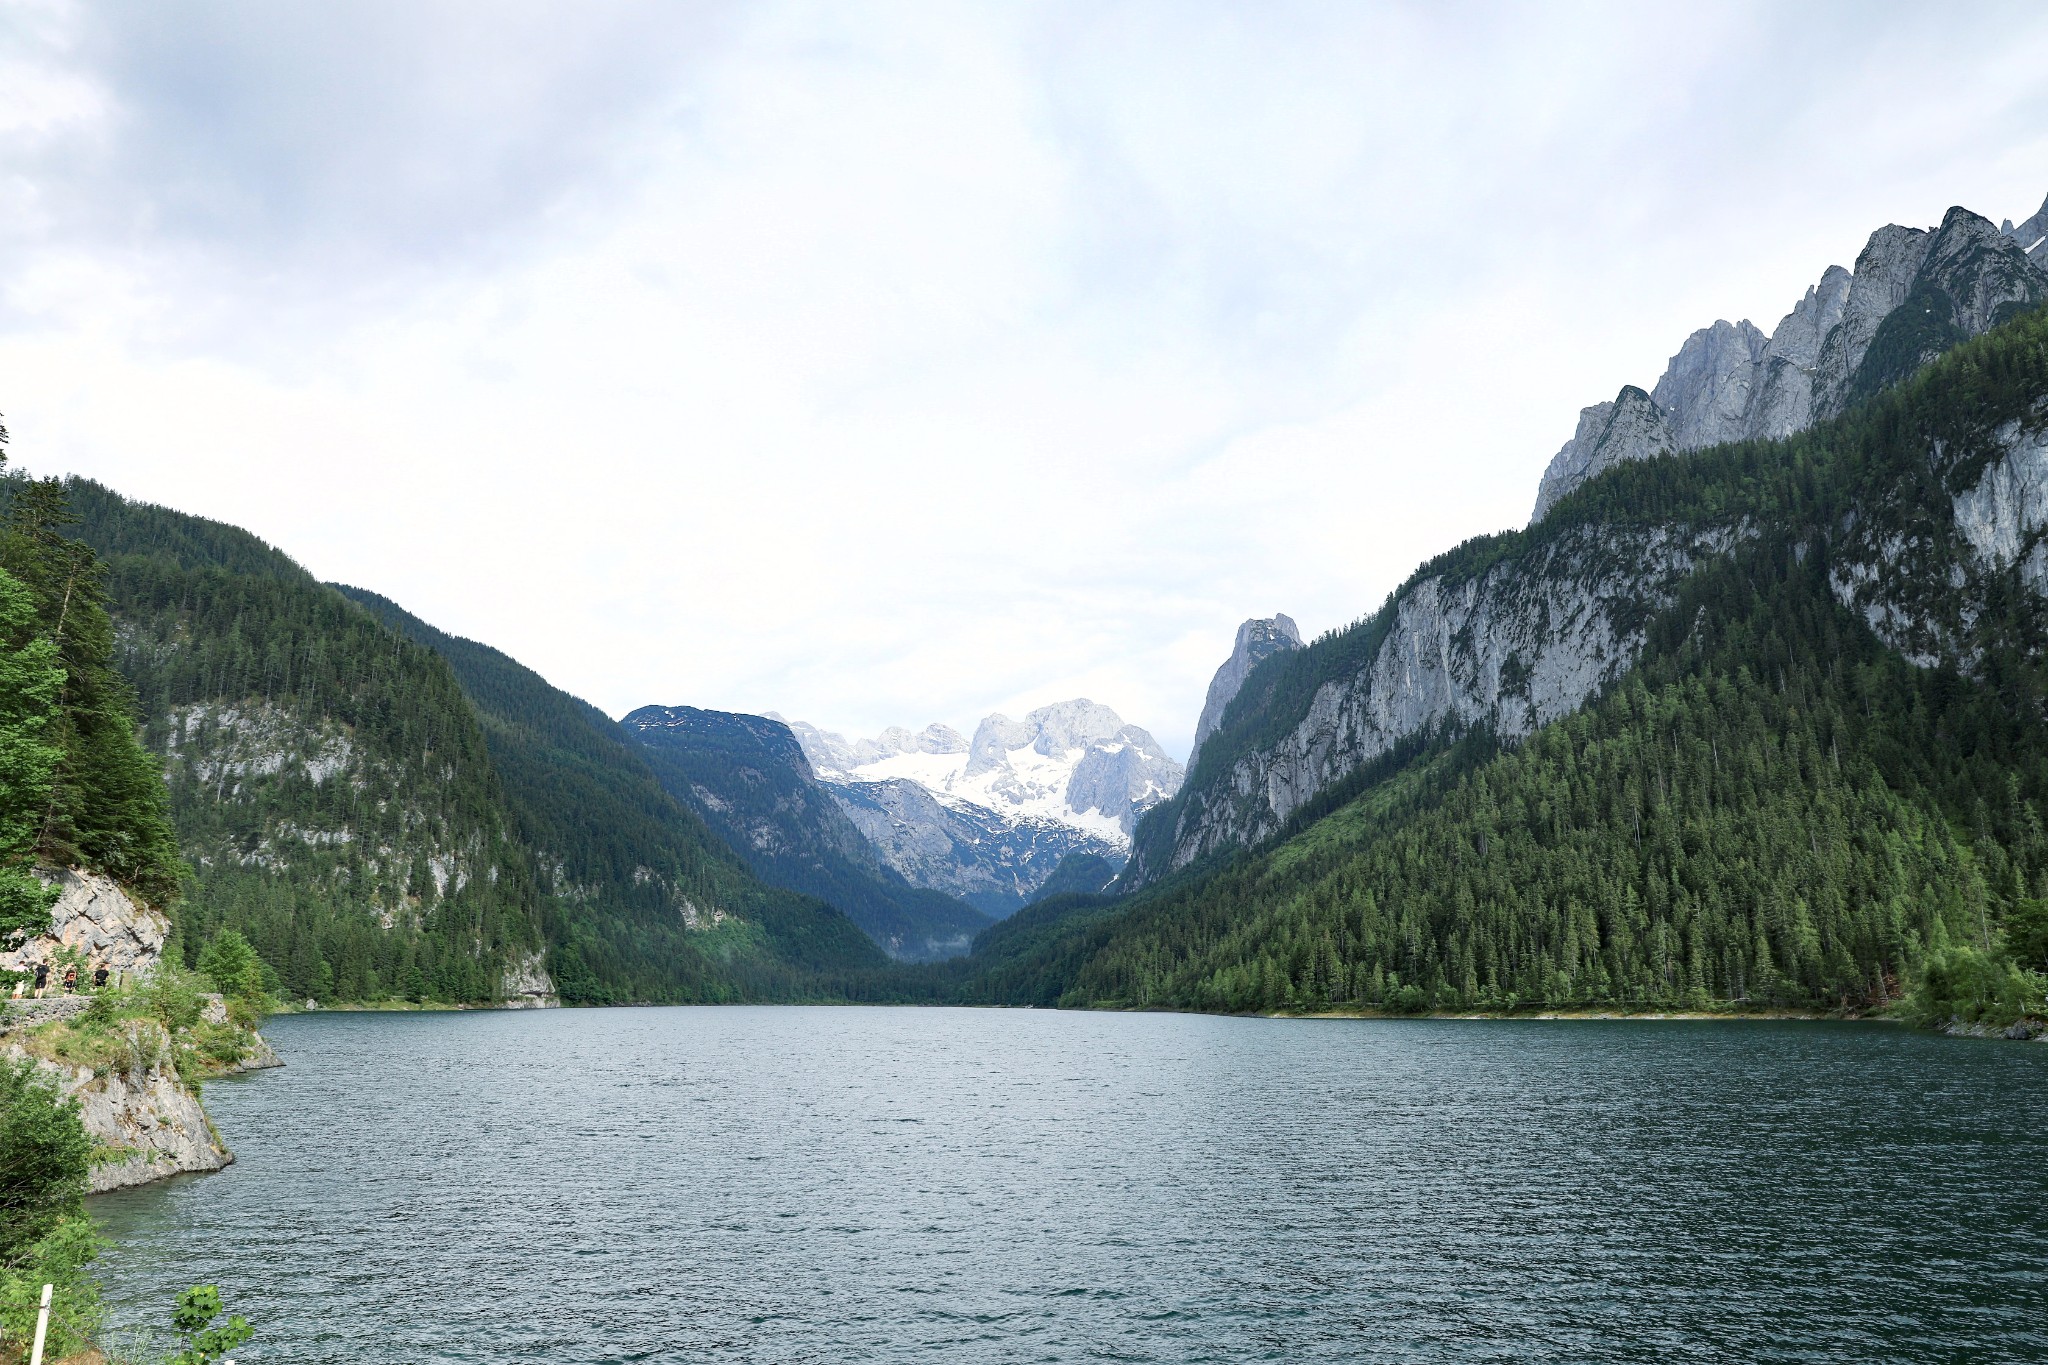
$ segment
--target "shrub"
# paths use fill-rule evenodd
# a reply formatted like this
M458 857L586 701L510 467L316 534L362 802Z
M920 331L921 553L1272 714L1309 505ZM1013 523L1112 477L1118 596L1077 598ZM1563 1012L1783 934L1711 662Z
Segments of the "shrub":
M84 1345L100 1320L97 1287L85 1275L85 1268L98 1254L99 1242L82 1204L93 1147L81 1124L76 1103L61 1096L54 1083L26 1060L0 1064L0 1341L7 1351L26 1348L33 1331L42 1284L56 1284L48 1354L54 1360Z
M253 1330L244 1317L236 1315L216 1324L224 1309L217 1288L210 1285L193 1286L179 1295L173 1313L173 1326L183 1339L183 1349L167 1359L166 1365L206 1365L222 1358L252 1335Z

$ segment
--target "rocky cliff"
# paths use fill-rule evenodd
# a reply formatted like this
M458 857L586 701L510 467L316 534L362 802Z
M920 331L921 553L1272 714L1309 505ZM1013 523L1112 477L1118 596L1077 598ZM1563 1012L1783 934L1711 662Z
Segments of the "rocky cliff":
M1766 338L1752 323L1719 321L1686 339L1651 393L1625 386L1614 401L1583 408L1577 430L1551 461L1541 481L1532 520L1539 520L1569 491L1616 463L1747 439L1772 439L1790 435L1911 374L1935 356L2048 298L2048 203L2018 228L2000 226L1957 206L1938 227L1925 230L1889 225L1873 233L1851 272L1832 265Z
M1231 654L1212 678L1197 725L1187 765L1193 768L1204 741L1220 727L1229 704L1236 697L1253 668L1268 657L1300 648L1302 643L1295 623L1283 613L1271 618L1256 618L1245 621L1239 627Z
M1378 615L1330 644L1294 655L1286 662L1301 671L1218 735L1188 788L1141 829L1125 879L1131 887L1145 884L1216 851L1253 844L1279 833L1298 810L1334 784L1405 742L1442 729L1483 725L1511 740L1571 712L1628 669L1640 648L1648 619L1704 559L1726 553L1745 534L1740 526L1612 528L1581 525L1474 568L1460 562L1417 574ZM1299 698L1299 706L1272 705L1280 692Z
M0 970L33 972L39 964L58 972L66 959L77 962L88 979L94 968L105 966L116 984L142 979L154 972L170 929L168 920L160 911L131 899L110 877L77 869L41 869L44 880L59 887L59 896L52 908L50 931L31 937L0 955Z
M134 1017L104 1021L89 1038L77 1032L93 1005L92 996L74 995L12 1002L0 1008L0 1055L30 1058L78 1102L85 1130L101 1150L90 1179L93 1192L145 1183L174 1174L218 1170L233 1160L178 1066L179 1042L156 1018ZM65 870L44 874L60 888L49 931L0 954L0 968L31 971L37 965L81 964L86 977L97 966L108 967L113 985L140 985L156 974L169 927L162 913L131 898L114 881L95 873ZM223 1003L215 996L194 1021L233 1043L233 1050L206 1061L212 1075L282 1064L260 1035L230 1026Z
M2033 618L2048 580L2048 413L2028 368L2038 328L2032 313L1896 399L1855 387L1874 365L1918 364L1930 353L1919 320L1936 316L1961 328L1993 328L2021 298L2048 299L2016 265L2015 240L1962 213L1934 233L1880 232L1857 266L1868 307L1834 281L1808 299L1812 339L1839 295L1842 309L1813 358L1817 372L1833 378L1813 392L1824 409L1842 389L1877 406L1833 420L1822 445L1721 443L1699 455L1699 470L1646 471L1605 502L1575 502L1523 532L1477 539L1424 567L1372 618L1257 672L1227 725L1207 742L1186 790L1140 827L1125 885L1144 885L1210 854L1263 842L1340 784L1370 780L1368 765L1451 732L1482 728L1510 743L1585 704L1634 666L1650 623L1694 572L1768 532L1826 564L1834 594L1910 661L1974 672L2003 646L1996 622ZM1669 445L1735 418L1733 355L1773 356L1737 327L1710 332L1664 393L1721 394L1726 402L1693 407L1686 426L1642 390L1626 391L1614 411L1634 407ZM1878 305L1928 289L1932 280L1953 309L1911 304L1909 329ZM1838 487L1815 488L1812 471L1824 457L1859 472Z

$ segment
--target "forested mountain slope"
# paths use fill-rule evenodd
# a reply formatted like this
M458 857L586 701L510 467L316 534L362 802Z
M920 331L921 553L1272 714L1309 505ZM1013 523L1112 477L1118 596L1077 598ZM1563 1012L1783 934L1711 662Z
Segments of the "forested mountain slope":
M188 946L206 941L222 924L241 929L278 972L289 995L344 1000L398 994L456 1000L492 999L542 982L541 900L527 858L512 838L481 730L453 677L430 651L407 643L273 549L237 529L126 500L89 481L68 484L82 538L100 554L118 638L117 663L136 691L147 745L163 757L179 844L195 875L181 918Z
M605 715L494 648L440 631L373 592L337 587L388 626L444 658L476 710L522 843L533 852L555 916L550 964L563 998L582 1001L724 998L736 984L755 995L803 987L790 973L877 968L884 961L847 916L810 898L759 881L694 812L665 790L629 734Z
M633 711L621 723L666 791L698 813L763 881L827 901L844 912L895 959L926 962L964 953L990 918L957 898L913 885L887 864L815 776L798 741L785 723L767 718L678 706L646 706Z
M1437 726L1484 724L1511 740L1572 712L1631 668L1643 646L1643 627L1696 569L1734 551L1757 527L1714 507L1681 517L1555 518L1559 499L1605 469L1675 452L1782 437L1877 393L1964 339L2025 313L2048 295L2048 273L2019 240L1964 209L1954 209L1936 230L1886 227L1873 234L1853 273L1834 269L1767 341L1720 323L1689 338L1652 396L1627 388L1601 427L1613 436L1633 402L1659 435L1580 460L1569 443L1547 474L1539 517L1523 534L1480 538L1423 566L1375 615L1253 671L1198 755L1182 791L1138 828L1126 884L1138 887L1211 855L1269 840L1365 765Z
M988 943L981 995L1022 1001L1244 1009L1477 1007L1540 1003L1882 1005L1912 980L1965 982L1979 998L2031 988L2012 969L2048 966L2048 710L2048 317L2038 310L1952 351L1918 377L1790 440L1743 442L1618 466L1563 499L1530 530L1474 541L1431 564L1373 619L1256 668L1178 802L1139 830L1156 888L1117 902L1060 906ZM1236 839L1188 840L1203 815L1237 818Z
M113 626L108 648L137 696L145 741L161 757L178 845L193 869L179 918L189 952L224 924L243 930L293 995L340 1002L397 995L455 1001L545 997L559 987L569 1000L732 999L833 994L832 974L869 972L884 961L849 922L828 908L761 886L665 796L604 719L501 656L418 626L415 639L308 574L282 553L237 528L126 500L88 481L66 485L82 539L99 553ZM572 837L543 837L576 823L579 809L593 818ZM461 661L477 691L474 702L450 660ZM676 895L699 912L693 925Z
M163 787L154 761L136 740L133 693L114 667L115 637L99 565L91 551L68 534L76 518L56 480L31 481L11 473L0 482L0 703L0 947L13 947L20 937L46 933L58 892L37 871L72 866L107 875L161 911L176 897L181 870ZM0 465L5 465L6 430L0 426Z

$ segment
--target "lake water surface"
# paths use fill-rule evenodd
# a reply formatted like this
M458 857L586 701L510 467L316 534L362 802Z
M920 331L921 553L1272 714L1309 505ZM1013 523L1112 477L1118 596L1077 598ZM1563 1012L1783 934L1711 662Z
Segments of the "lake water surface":
M2048 1046L1956 1041L1883 1026L1657 1022L1279 1021L1162 1015L856 1008L675 1008L279 1018L268 1029L288 1068L208 1087L205 1100L240 1161L229 1170L93 1200L119 1246L102 1265L118 1325L160 1320L177 1288L210 1281L260 1328L242 1362L2048 1360Z

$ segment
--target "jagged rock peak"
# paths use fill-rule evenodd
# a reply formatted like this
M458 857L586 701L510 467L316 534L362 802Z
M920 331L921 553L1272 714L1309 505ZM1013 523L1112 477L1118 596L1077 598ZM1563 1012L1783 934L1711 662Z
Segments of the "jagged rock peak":
M801 746L818 776L830 778L899 754L922 754L943 755L967 753L968 740L951 727L936 722L915 733L903 727L888 727L877 738L851 740L802 721L789 721L775 712L767 712L765 718L786 725Z
M1212 678L1198 722L1187 766L1192 769L1203 743L1220 728L1224 714L1255 666L1272 655L1302 648L1302 643L1296 623L1282 612L1271 618L1253 618L1242 623L1238 629L1232 653Z
M1532 521L1540 520L1552 504L1572 489L1610 467L1626 460L1645 459L1678 448L1658 404L1640 388L1625 385L1613 401L1582 408L1577 431L1554 457L1541 482Z
M1872 233L1851 272L1832 265L1767 338L1750 323L1720 321L1689 336L1650 394L1626 387L1614 403L1583 408L1577 432L1554 456L1541 480L1532 523L1575 487L1621 461L1700 449L1729 441L1785 437L1908 375L1952 344L1982 334L2018 310L2048 298L2048 202L2039 213L2019 226L1998 226L1962 207L1951 208L1937 228L1927 230L1888 225Z
M2048 266L2048 199L2044 199L2041 209L2016 227L2012 226L2009 220L2001 226L2001 234L2011 239L2037 264Z

